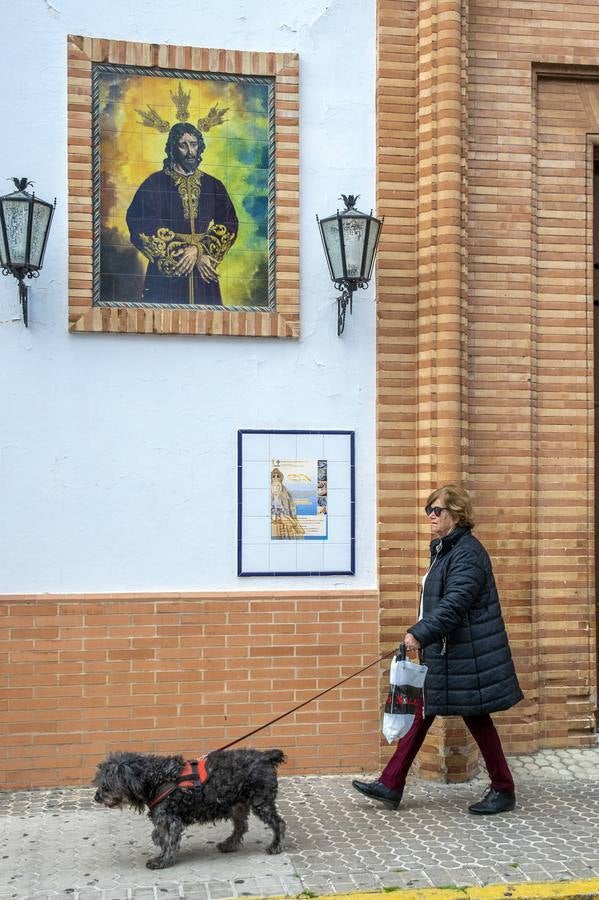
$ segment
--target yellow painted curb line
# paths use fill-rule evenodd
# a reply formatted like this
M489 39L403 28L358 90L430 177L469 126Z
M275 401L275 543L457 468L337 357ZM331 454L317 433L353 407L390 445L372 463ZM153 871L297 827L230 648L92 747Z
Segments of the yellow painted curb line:
M506 898L510 900L588 900L599 897L599 878L580 881L504 884L498 884L486 886L410 889L399 888L372 892L359 892L348 894L316 895L309 891L294 895L301 900L316 897L320 900L384 900L447 900L502 900ZM261 897L246 898L250 900L289 900L289 897Z

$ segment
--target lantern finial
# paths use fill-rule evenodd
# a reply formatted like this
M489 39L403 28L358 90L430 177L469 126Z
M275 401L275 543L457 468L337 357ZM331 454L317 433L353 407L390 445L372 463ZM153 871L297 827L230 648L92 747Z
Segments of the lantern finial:
M33 186L34 183L25 177L19 178L13 177L12 180L14 184L18 191L25 191L28 186Z
M355 208L358 199L360 195L356 195L348 194L350 195L341 194L339 199L342 199L345 204L347 210Z

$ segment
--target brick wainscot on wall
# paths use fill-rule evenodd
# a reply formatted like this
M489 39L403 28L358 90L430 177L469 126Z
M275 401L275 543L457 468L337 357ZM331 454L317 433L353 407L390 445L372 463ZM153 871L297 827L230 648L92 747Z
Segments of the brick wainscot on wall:
M378 658L379 603L376 591L144 595L140 594L67 596L0 597L3 738L0 747L0 789L13 789L89 783L97 763L111 748L197 757L259 726ZM252 747L281 747L289 757L284 774L373 770L378 766L380 714L378 665L251 739Z

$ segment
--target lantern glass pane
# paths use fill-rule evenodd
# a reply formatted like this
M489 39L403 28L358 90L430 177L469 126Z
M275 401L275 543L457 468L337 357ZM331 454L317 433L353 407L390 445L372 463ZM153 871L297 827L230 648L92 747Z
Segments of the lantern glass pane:
M30 259L29 261L30 265L37 268L41 266L45 240L47 230L51 212L51 206L34 201L34 206L31 238Z
M6 227L8 247L11 265L26 265L28 212L31 205L25 201L11 200L6 198L2 201Z
M327 250L332 279L337 280L344 277L340 244L338 221L336 217L326 220L321 220L321 225L324 242Z
M377 242L381 227L381 223L372 217L371 222L366 253L365 268L364 274L367 279L370 279Z
M5 267L8 263L8 257L6 245L4 238L4 233L0 219L0 266Z
M347 277L358 279L363 278L364 274L361 270L366 229L367 217L360 217L348 216L342 219L345 250Z

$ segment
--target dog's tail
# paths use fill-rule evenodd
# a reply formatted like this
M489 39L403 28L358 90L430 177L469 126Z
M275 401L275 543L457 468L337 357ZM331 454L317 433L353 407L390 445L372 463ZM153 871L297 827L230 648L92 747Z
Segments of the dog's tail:
M267 760L275 767L285 762L286 762L286 757L282 750L278 749L273 749L264 751L264 754Z

